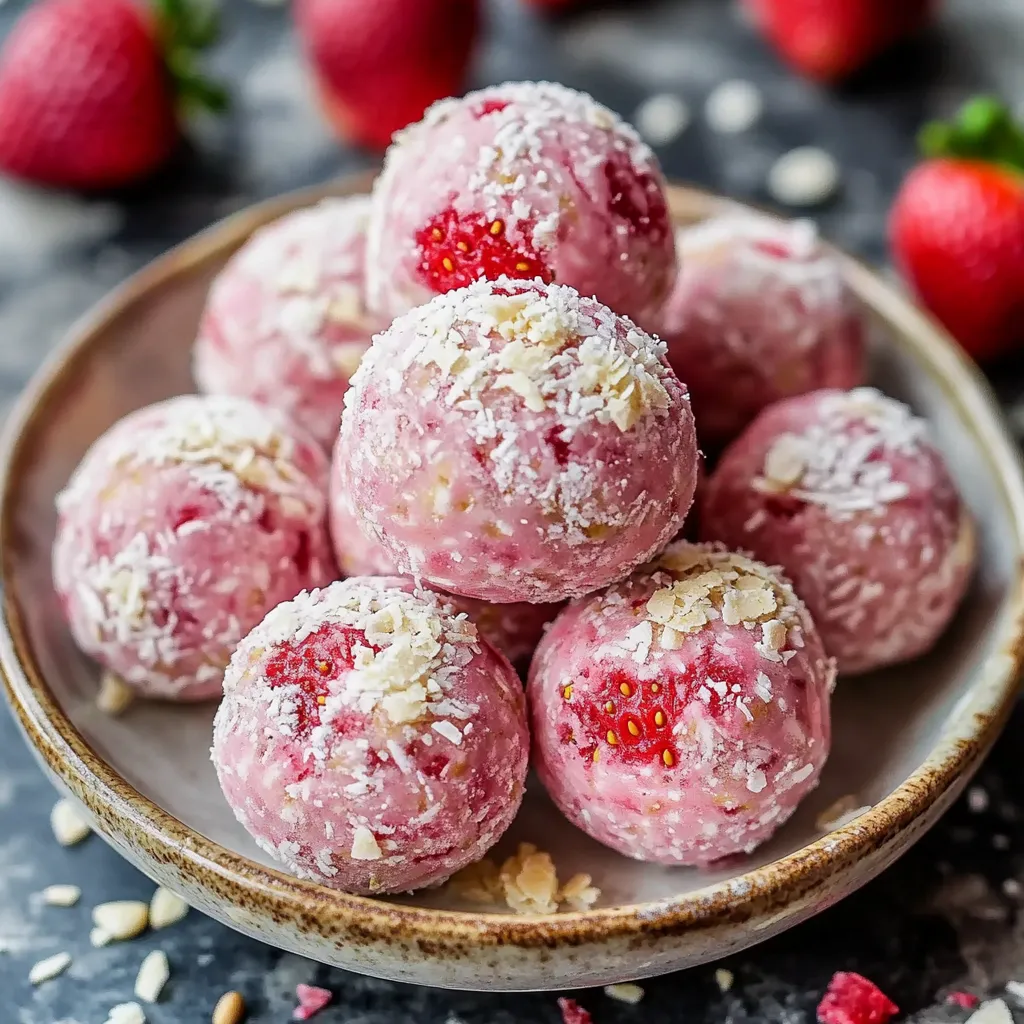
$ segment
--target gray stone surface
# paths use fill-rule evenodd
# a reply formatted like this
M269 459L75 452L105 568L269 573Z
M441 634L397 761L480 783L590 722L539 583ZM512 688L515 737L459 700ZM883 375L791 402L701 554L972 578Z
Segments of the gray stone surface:
M884 212L904 171L913 161L913 132L925 117L947 113L971 91L993 90L1024 104L1024 7L1019 0L949 0L940 24L922 44L902 51L840 94L826 92L793 78L758 42L733 5L715 0L619 3L549 23L521 12L513 0L492 3L489 37L478 61L477 82L548 76L588 89L627 116L651 94L668 91L683 95L695 115L690 129L660 152L669 174L744 198L765 202L764 175L774 158L794 145L817 144L832 152L842 163L844 187L834 203L815 214L829 237L874 262L885 261ZM0 1022L6 1024L103 1024L109 1007L130 998L135 971L147 951L161 945L172 963L172 978L162 1002L146 1011L153 1024L204 1022L221 991L238 987L251 1003L253 1024L288 1021L297 981L324 983L336 992L336 1002L318 1018L326 1024L541 1024L558 1020L554 997L457 994L386 983L331 971L249 941L195 913L169 931L96 951L88 945L89 906L106 899L147 897L153 886L95 838L70 851L57 847L46 824L53 792L31 761L6 713L0 714ZM979 779L989 806L978 814L961 805L905 859L867 889L797 930L723 964L737 976L733 990L721 994L710 967L651 981L640 1007L622 1006L597 991L580 996L599 1024L670 1021L799 1024L812 1021L814 1006L833 970L856 969L875 979L917 1021L962 1021L967 1013L940 1005L946 990L963 987L991 997L1024 972L1022 780L1018 752L1024 714L1018 714ZM188 234L255 199L373 163L371 157L339 148L311 102L285 10L228 0L227 37L215 60L237 95L234 115L222 125L200 125L195 147L144 188L91 200L35 193L0 181L0 400L3 410L70 321L127 274ZM717 81L750 78L765 92L766 114L756 129L739 137L715 136L702 120L703 101ZM32 962L62 949L76 956L68 974L33 990L25 979ZM31 894L57 882L74 882L85 890L81 906L66 910L44 907ZM1024 375L1012 359L991 373L1008 406L1017 401ZM0 9L0 35L23 5L13 0Z

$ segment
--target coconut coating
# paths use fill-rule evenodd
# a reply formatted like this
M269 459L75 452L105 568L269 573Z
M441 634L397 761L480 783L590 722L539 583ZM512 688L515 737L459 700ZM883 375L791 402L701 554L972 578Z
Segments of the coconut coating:
M225 676L225 697L216 715L212 756L224 794L238 819L263 849L295 874L351 893L389 894L434 885L483 855L512 822L524 792L529 740L522 686L510 665L444 597L400 578L364 578L345 580L278 606L238 647Z
M285 216L256 232L217 275L207 299L193 353L193 372L200 391L212 394L234 394L282 409L328 449L336 439L341 416L343 394L374 332L385 325L368 314L364 300L365 236L369 210L368 196L329 199Z
M393 318L426 301L433 295L467 285L478 278L514 277L566 284L643 323L656 314L669 294L676 270L673 235L662 175L655 156L630 127L587 95L550 83L510 83L435 104L421 122L398 134L375 187L368 241L367 282L370 306Z
M845 282L839 261L822 246L811 222L782 223L758 216L731 214L677 232L680 270L673 292L664 310L661 330L673 368L689 388L702 442L714 446L731 441L761 410L776 401L820 388L851 388L863 383L866 323L862 310Z
M528 603L496 604L458 596L449 596L458 611L465 613L478 628L481 634L515 666L520 667L527 664L548 625L562 608L562 604L532 604ZM371 575L395 575L394 566L383 547L375 540L363 533L358 521L345 501L340 499L333 502L330 512L331 533L337 561L344 576Z
M812 613L829 653L836 657L841 673L859 673L919 656L932 647L956 611L968 584L976 555L973 524L939 452L928 439L927 425L906 407L870 388L848 392L822 391L789 400L767 409L725 452L708 485L701 517L702 537L752 551L758 558L782 566Z
M672 544L661 556L628 579L570 606L552 625L533 660L528 687L534 743L534 766L550 795L570 821L597 840L630 857L670 865L701 865L758 847L789 817L802 798L815 786L830 747L830 696L835 673L809 615L787 582L773 570L739 555L682 541Z
M335 574L325 522L328 461L317 444L279 412L239 398L184 396L143 408L120 420L92 445L57 501L59 518L53 556L54 584L79 647L146 696L196 701L219 694L224 669L237 642L273 607L303 589L328 583Z
M664 361L663 345L605 307L567 287L501 279L443 295L399 319L372 343L348 394L332 479L332 501L348 499L364 530L379 540L399 570L450 592L494 602L550 603L591 591L623 576L658 551L679 529L692 501L698 460L693 419L686 392Z

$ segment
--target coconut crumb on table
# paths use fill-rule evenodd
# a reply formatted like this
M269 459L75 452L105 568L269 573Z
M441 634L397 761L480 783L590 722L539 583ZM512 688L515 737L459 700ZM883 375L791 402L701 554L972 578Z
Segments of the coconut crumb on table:
M69 884L56 884L46 887L42 892L42 898L45 905L65 908L74 906L79 900L81 896L81 890L78 886Z
M644 999L645 992L642 987L634 983L620 983L607 986L605 986L604 991L607 996L617 1001L632 1005L636 1005Z
M528 843L521 843L516 854L507 858L499 868L492 859L486 858L458 872L451 881L455 894L470 902L486 905L503 902L515 912L523 914L555 914L563 907L577 911L589 910L600 897L600 889L592 885L591 875L578 872L560 886L555 865L549 854Z
M188 913L190 908L185 900L167 888L158 887L154 893L149 906L149 926L154 930L160 930L176 923L184 918Z
M1014 1019L1006 1003L1001 998L984 1002L968 1019L966 1024L1014 1024Z
M108 1019L105 1024L146 1024L145 1014L141 1006L135 1001L114 1005L108 1012Z
M139 901L112 901L94 907L92 913L94 932L98 931L107 936L107 940L126 940L136 937L147 928L149 917L149 904Z
M134 995L143 1002L156 1003L170 976L170 968L167 956L162 950L153 950L145 958L140 966L134 986Z
M46 958L33 965L29 972L28 979L31 985L38 985L54 978L63 973L71 963L72 959L68 953L62 952Z
M91 826L87 823L77 805L69 799L61 799L52 808L50 818L51 827L54 835L60 845L67 847L74 845L84 840L92 831Z
M720 991L724 994L731 990L734 982L734 975L732 971L723 968L715 969L714 975L716 983Z

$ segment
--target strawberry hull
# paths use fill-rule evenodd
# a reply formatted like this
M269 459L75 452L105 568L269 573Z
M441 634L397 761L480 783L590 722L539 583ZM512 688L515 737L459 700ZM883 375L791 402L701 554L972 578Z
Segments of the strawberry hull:
M629 579L570 606L553 624L534 657L528 687L535 751L534 764L551 797L570 821L594 838L630 857L669 865L705 865L726 856L752 851L782 824L816 783L830 747L829 702L835 673L808 614L787 583L764 566L726 551L679 541Z
M216 716L212 757L225 795L237 817L264 850L295 874L349 892L375 895L434 886L481 857L511 823L523 796L529 745L522 686L511 666L445 598L402 579L354 578L279 606L239 645L225 678L225 698Z
M814 617L826 647L844 673L860 672L914 658L930 649L953 618L966 589L975 561L974 527L939 453L928 438L926 425L905 406L868 388L849 392L821 391L777 404L763 414L725 452L708 485L701 513L702 537L746 550L787 572Z
M344 396L349 380L381 322L367 313L364 301L363 273L368 202L364 197L330 200L289 215L258 231L234 256L213 282L193 351L193 372L200 390L209 394L233 394L279 408L329 449L337 438Z
M144 408L121 420L93 445L59 499L59 521L53 556L54 584L79 647L146 696L178 700L198 700L218 696L225 667L236 644L271 608L306 588L324 585L335 575L325 524L326 459L319 447L278 412L239 399L186 396Z

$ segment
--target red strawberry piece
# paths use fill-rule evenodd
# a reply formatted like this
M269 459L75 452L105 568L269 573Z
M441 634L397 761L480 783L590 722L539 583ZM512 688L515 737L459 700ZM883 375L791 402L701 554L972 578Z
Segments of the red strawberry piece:
M419 119L431 103L461 90L479 23L479 0L298 0L294 7L298 28L308 55L326 114L341 134L369 147L387 147L394 132Z
M826 992L817 1009L817 1020L823 1024L884 1024L899 1012L899 1008L873 983L859 974L851 972L837 972L831 980Z
M559 998L558 1003L562 1016L563 1024L593 1024L591 1014L573 999L564 998Z
M425 283L436 292L445 292L466 286L479 279L494 280L502 276L528 280L539 277L549 284L554 277L538 255L524 242L514 244L509 241L503 220L489 219L481 213L460 217L451 206L431 220L416 236L420 259L420 273ZM529 234L529 224L523 224L523 232Z
M193 54L213 40L217 28L208 11L192 6L192 0L163 0L159 13L150 12L129 0L44 0L29 7L10 34L0 55L0 171L46 184L90 189L118 186L148 174L162 164L176 146L179 136L177 102L218 108L224 104L224 93L195 73Z
M974 994L962 991L955 991L949 993L946 997L946 1002L950 1004L966 1010L973 1010L979 1005L980 999Z
M935 0L746 0L763 32L786 61L801 73L815 79L828 82L838 81L858 70L889 47L915 33L927 23L935 6Z
M298 1001L298 1005L293 1012L292 1019L296 1021L307 1021L323 1009L331 1002L333 995L329 990L300 983L296 987L296 997Z
M954 125L930 124L922 134L922 147L930 158L913 170L903 184L890 214L890 240L895 260L922 301L973 357L983 360L998 355L1024 340L1024 134L1000 105L986 98L967 104Z

